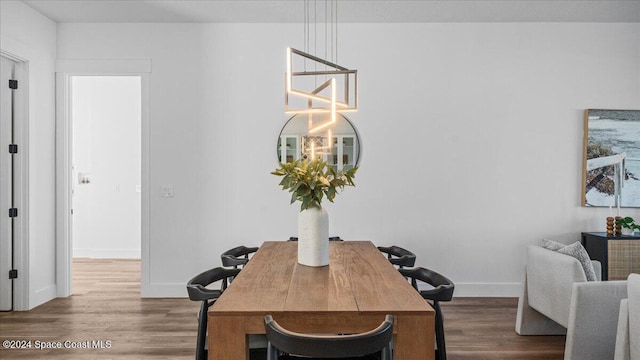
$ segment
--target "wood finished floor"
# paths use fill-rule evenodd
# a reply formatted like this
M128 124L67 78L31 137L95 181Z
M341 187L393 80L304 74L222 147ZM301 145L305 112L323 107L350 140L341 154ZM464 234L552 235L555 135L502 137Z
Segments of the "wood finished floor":
M0 312L0 340L31 340L33 345L36 341L74 341L111 340L111 347L106 349L7 350L0 346L0 358L5 359L164 359L194 359L194 351L198 305L186 299L140 299L140 262L136 260L104 260L74 259L73 276L74 295L68 298L55 299L28 312ZM452 302L443 304L448 356L448 360L482 360L495 359L528 360L538 359L559 360L563 358L564 336L534 336L520 337L514 332L517 298L455 298Z

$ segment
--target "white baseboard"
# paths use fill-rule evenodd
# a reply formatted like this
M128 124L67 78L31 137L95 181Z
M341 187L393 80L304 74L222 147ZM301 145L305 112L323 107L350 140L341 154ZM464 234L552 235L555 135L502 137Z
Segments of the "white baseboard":
M32 293L29 299L29 310L34 308L55 298L56 298L57 292L56 285L49 285Z
M77 248L73 248L73 257L93 258L100 259L141 259L141 249L95 249Z

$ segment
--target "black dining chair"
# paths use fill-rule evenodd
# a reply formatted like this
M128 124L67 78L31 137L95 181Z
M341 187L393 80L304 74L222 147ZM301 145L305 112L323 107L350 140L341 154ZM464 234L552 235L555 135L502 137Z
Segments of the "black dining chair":
M394 265L398 266L401 269L405 267L412 267L415 265L416 255L412 252L401 247L393 245L389 247L378 247L379 251L387 255L388 260Z
M208 352L206 339L207 335L207 311L211 305L213 305L227 287L230 279L239 273L241 269L228 269L217 267L198 274L188 282L186 286L190 300L195 301L201 301L200 310L198 316L198 327L196 349L196 360L206 360ZM213 289L206 287L216 282L220 282L220 287Z
M300 358L327 359L370 359L393 360L392 347L393 315L387 315L382 323L374 329L363 333L346 335L327 335L305 334L290 331L284 328L275 321L271 315L265 315L264 320L266 335L268 340L267 355L267 360L302 359Z
M232 267L235 269L241 268L248 263L250 259L249 255L258 251L259 247L253 247L239 246L228 250L221 254L221 259L223 267Z
M198 324L195 360L206 360L208 356L207 330L208 320L207 311L222 294L231 282L231 279L238 275L241 269L229 269L217 267L198 274L187 283L187 289L190 300L195 301L201 301L201 306L198 315ZM250 359L254 360L264 359L266 350L266 337L259 335L253 335L249 337ZM215 288L208 288L209 285L220 282L219 286Z
M444 317L439 303L442 301L451 301L454 291L455 286L453 282L444 276L434 271L424 268L419 267L412 269L399 269L400 273L407 278L411 279L412 286L417 290L424 299L430 300L436 313L435 316L436 354L436 360L446 360L446 349L444 329ZM434 288L423 290L419 290L419 283L426 283Z

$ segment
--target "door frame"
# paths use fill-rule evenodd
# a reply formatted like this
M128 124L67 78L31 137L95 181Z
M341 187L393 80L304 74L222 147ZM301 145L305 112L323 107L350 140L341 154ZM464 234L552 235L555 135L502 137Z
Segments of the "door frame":
M71 295L72 273L72 215L72 144L71 93L70 81L72 76L140 76L141 80L141 182L142 186L141 201L141 292L143 297L150 284L149 258L150 240L149 167L150 163L149 138L150 123L149 110L150 99L149 94L149 85L151 70L151 59L138 59L134 60L57 60L56 65L56 224L56 273L57 297L66 297Z
M18 269L18 278L13 280L13 310L20 311L29 310L29 211L28 207L29 199L29 173L28 169L29 149L29 105L28 101L29 89L29 64L28 60L6 50L0 49L0 55L15 62L14 77L19 83L18 91L14 92L14 125L13 130L15 142L18 146L19 150L17 154L13 155L14 166L13 171L14 181L13 186L14 206L18 208L18 215L13 221L14 226L13 241L13 268Z

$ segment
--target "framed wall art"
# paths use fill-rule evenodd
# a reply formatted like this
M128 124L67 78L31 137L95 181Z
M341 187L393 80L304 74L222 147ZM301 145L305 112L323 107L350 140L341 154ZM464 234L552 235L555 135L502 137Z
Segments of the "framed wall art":
M622 110L586 109L584 116L583 169L582 194L582 206L619 207L640 207L640 110Z

